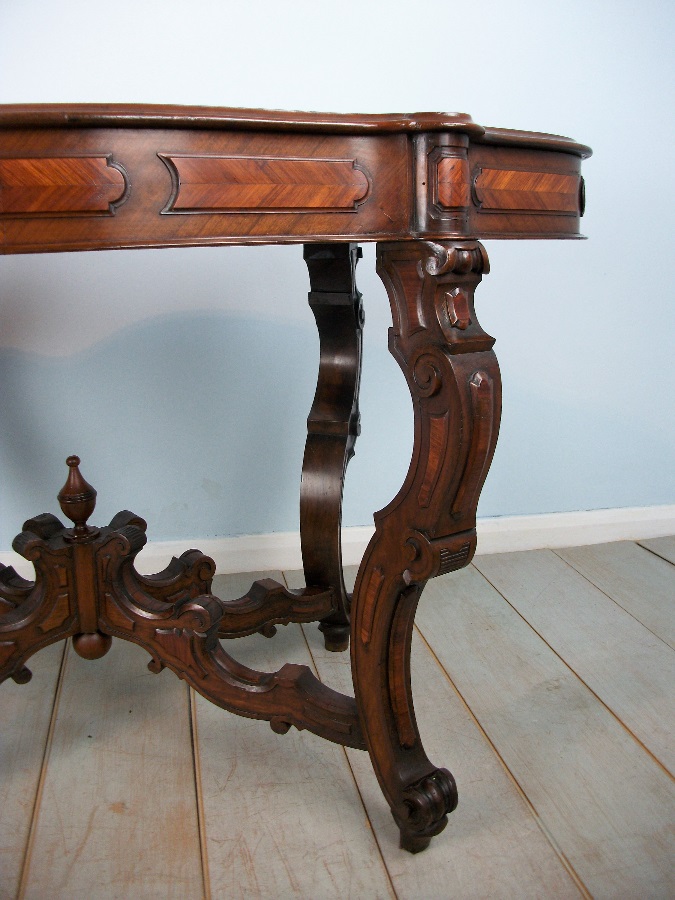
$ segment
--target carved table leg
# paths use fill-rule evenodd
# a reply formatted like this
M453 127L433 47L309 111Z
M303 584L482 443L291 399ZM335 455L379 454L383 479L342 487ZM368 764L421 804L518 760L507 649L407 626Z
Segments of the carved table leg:
M414 406L415 434L412 462L401 492L386 508L375 514L376 531L362 562L355 589L352 612L352 665L355 691L363 732L378 779L401 832L401 846L412 852L422 851L447 823L447 815L457 804L457 788L450 772L434 767L424 752L413 709L410 676L410 647L416 606L427 579L468 565L476 548L476 505L496 445L501 401L500 376L491 338L482 331L476 319L473 303L474 290L488 266L486 251L478 242L436 244L419 242L378 244L378 271L388 291L395 325L390 331L390 349L406 375Z
M319 627L325 635L326 649L343 650L347 648L349 637L349 601L343 580L340 531L344 476L359 430L358 394L360 377L363 315L361 300L355 281L356 263L361 254L356 244L311 244L304 247L304 257L308 267L311 287L309 302L315 316L320 339L320 365L315 397L308 419L308 433L303 464L300 507L301 542L306 585L333 591L336 611L321 620Z

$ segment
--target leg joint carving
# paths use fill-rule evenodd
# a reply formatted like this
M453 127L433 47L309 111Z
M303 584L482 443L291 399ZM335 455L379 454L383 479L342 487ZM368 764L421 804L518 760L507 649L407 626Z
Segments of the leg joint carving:
M420 532L413 532L406 542L412 559L403 573L403 579L407 585L424 583L430 578L449 573L468 564L473 557L476 546L476 536L475 529L432 540Z

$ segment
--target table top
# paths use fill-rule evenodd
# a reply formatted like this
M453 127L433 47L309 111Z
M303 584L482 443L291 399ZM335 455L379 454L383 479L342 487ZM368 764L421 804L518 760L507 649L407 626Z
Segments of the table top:
M577 238L585 200L580 165L591 149L562 136L480 126L463 113L357 115L154 105L0 105L0 254L131 247L327 241L382 241L423 239L534 238Z

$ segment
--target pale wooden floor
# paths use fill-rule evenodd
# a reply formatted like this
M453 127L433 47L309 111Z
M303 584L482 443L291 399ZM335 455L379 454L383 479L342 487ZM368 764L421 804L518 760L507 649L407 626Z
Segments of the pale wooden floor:
M414 653L414 684L418 717L429 758L452 769L459 784L460 804L445 832L416 857L398 850L397 833L364 752L343 750L306 733L274 734L267 724L227 715L195 695L169 672L151 676L141 649L117 640L106 658L87 664L63 644L48 648L32 659L34 678L29 685L4 684L0 690L0 896L35 898L376 898L673 897L674 731L675 537L649 541L479 557L473 567L429 583L420 606ZM351 687L347 654L326 654L315 626L288 626L271 641L256 637L230 645L236 656L260 669L275 669L288 659L311 665L323 680L344 691ZM216 592L227 598L242 594L254 579L249 575L219 577ZM298 573L287 573L289 584L297 585Z

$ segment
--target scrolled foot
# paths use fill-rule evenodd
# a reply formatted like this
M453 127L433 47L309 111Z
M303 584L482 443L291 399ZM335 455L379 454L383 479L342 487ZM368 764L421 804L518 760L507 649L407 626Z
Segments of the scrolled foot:
M284 735L287 734L291 727L291 722L287 721L281 717L275 716L270 721L271 730L280 735Z
M412 833L407 832L402 829L400 833L400 848L414 854L421 852L427 848L431 841L431 837L421 837Z
M437 769L408 788L403 794L406 822L398 822L401 830L400 847L412 853L422 852L428 846L432 837L442 831L447 824L447 815L457 807L458 795L455 781L451 773L445 769Z

